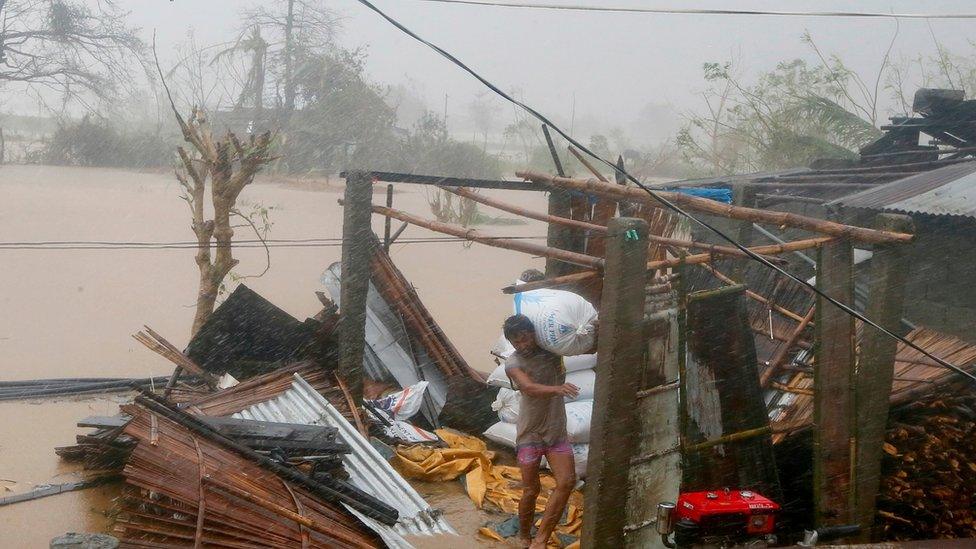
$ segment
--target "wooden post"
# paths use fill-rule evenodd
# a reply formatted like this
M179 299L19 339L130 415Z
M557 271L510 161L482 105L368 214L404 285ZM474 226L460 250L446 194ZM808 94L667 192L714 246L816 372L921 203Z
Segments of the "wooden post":
M636 412L637 393L642 377L639 365L646 346L642 329L644 313L648 226L645 221L634 218L617 218L610 221L608 229L606 270L603 285L600 313L597 374L594 398L588 473L585 495L583 532L581 540L583 547L623 547L627 514L623 511L626 504L631 459L635 456L638 439L635 435L639 424Z
M732 204L741 207L754 208L757 206L756 195L756 188L742 185L733 185L733 197ZM736 224L735 233L736 241L744 246L750 246L753 240L753 222L740 220ZM732 277L736 280L743 280L747 262L739 261L732 266Z
M370 277L369 257L372 205L372 181L369 173L356 171L347 174L344 198L343 223L343 237L341 259L340 315L338 329L339 356L338 373L345 381L354 400L358 403L362 398L363 381L362 374L365 342L366 303Z
M660 549L665 548L655 527L656 503L676 501L681 480L680 453L678 449L679 436L678 359L679 350L677 309L674 291L653 295L650 290L645 305L646 356L642 362L643 377L635 410L638 419L637 463L632 461L626 510L627 520L626 547Z
M384 224L384 238L383 243L384 251L389 252L392 243L391 236L391 227L392 217L386 216ZM386 201L386 208L392 208L393 204L393 184L387 184Z
M855 356L854 318L823 298L818 298L816 306L816 366L814 370L814 522L817 527L849 524L853 518L851 510L852 470L853 379ZM849 240L844 239L827 243L820 249L817 268L817 287L831 297L847 305L853 304L853 247Z
M862 527L860 541L871 542L875 517L875 505L879 484L881 460L887 422L897 342L875 328L864 326L861 342L855 389L856 452L855 456L856 472L854 488L855 505L855 519ZM910 268L911 245L876 245L873 249L869 295L866 311L866 316L889 330L898 332L904 298L906 282ZM903 215L882 214L877 217L876 228L908 233L915 232L911 218Z
M549 191L548 214L565 218L572 218L572 200L568 191L553 188ZM567 227L550 223L547 230L547 246L565 250L574 250L572 229ZM551 258L546 258L546 277L558 276L575 272L572 266ZM547 125L543 124L542 129L548 145L557 173L564 177L565 173Z

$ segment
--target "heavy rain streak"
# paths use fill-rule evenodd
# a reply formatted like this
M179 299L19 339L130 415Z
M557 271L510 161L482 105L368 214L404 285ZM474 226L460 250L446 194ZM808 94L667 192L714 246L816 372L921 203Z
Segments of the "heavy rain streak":
M971 2L698 0L0 0L0 501L0 548L519 547L529 548L968 547L976 545L976 11Z

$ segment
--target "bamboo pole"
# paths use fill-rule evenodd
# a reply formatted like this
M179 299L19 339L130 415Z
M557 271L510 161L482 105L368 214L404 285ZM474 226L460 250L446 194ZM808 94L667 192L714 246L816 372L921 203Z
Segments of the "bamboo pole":
M810 324L815 314L816 306L811 306L807 313L794 329L786 342L777 349L776 353L770 361L769 365L766 370L762 373L760 380L761 386L766 386L779 371L783 366L792 348L803 332Z
M616 201L601 197L594 207L593 214L593 220L600 225L606 225L616 214L618 205ZM567 150L588 170L601 181L607 183L611 182L596 170L592 165L580 152L570 145ZM606 244L604 239L588 239L587 246L587 253L595 256L602 257L606 256Z
M233 496L244 500L315 531L331 535L335 535L333 529L325 525L320 524L311 519L268 500L259 497L247 491L219 480L209 475L207 475L202 478L204 484L208 484Z
M787 226L837 237L846 237L856 241L871 243L887 243L910 242L914 235L852 226L790 213L762 210L728 205L706 199L675 192L655 191L659 196L679 206L712 215L780 226ZM663 207L655 198L641 189L604 183L593 179L587 180L557 177L523 170L515 175L537 183L621 200L638 201L657 207Z
M604 263L603 259L533 243L511 239L491 237L481 234L476 230L422 218L397 210L376 205L372 205L372 210L374 214L390 217L437 232L450 235L491 246L550 258L565 262L590 268L602 270ZM344 203L340 200L340 205Z
M750 290L746 290L745 295L754 300L765 305L775 311L791 319L802 323L805 318L794 312L774 303L769 299ZM703 264L698 265L707 270L714 276L723 282L730 285L737 285L741 283L730 278L711 266Z
M531 219L592 231L603 235L607 234L607 227L602 225L563 217L540 213L488 197L461 187L438 187L445 191L503 211ZM701 250L716 254L740 257L750 257L738 248L670 238L649 234L648 239L649 241L671 246ZM778 260L767 257L767 259L773 261Z
M599 273L592 271L563 276L550 278L540 281L510 286L503 288L503 292L507 294L518 293L537 289L576 284L587 281L599 275ZM771 245L748 248L751 252L762 255L775 255L818 247L834 239L829 237L818 237L809 239L790 242L780 245ZM675 258L648 262L647 269L652 270L671 268L683 264L700 264L709 262L713 260L714 254L707 253L687 256L683 258ZM803 318L791 312L799 320Z

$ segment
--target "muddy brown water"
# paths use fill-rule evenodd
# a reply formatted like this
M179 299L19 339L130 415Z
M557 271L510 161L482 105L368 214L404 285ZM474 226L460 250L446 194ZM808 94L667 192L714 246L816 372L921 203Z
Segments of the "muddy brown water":
M130 335L148 324L181 348L188 341L198 276L192 250L0 250L0 380L70 377L139 377L168 374L173 366L131 339ZM172 175L103 169L8 165L0 167L0 242L75 241L173 242L191 240L189 212ZM487 352L500 333L500 324L511 310L511 298L499 292L528 267L543 268L543 260L505 250L458 243L395 244L391 255L455 345L473 367L486 372L494 366ZM59 461L53 447L72 444L79 430L74 423L88 415L111 415L122 397L0 402L0 496L26 491L40 484L77 480L79 468ZM46 547L51 537L69 531L104 531L111 523L106 515L117 492L109 486L0 507L0 548ZM301 183L266 178L243 191L240 206L273 206L271 239L340 238L341 234L341 183ZM300 320L313 315L320 307L313 291L322 289L318 281L321 272L340 257L340 247L271 248L271 270L263 277L244 281L253 289ZM425 486L423 492L444 511L463 538L424 546L467 546L474 543L474 533L489 516L476 510L457 483ZM400 185L393 206L430 218L425 187ZM492 235L544 236L543 223L530 222L520 225L485 225L477 228ZM544 212L546 201L541 193L490 191L489 195ZM265 267L262 249L238 249L239 275L259 273ZM408 227L401 239L437 236L423 229ZM487 215L508 218L507 214L483 208ZM382 233L382 218L374 218L374 230ZM385 197L378 193L373 202L382 203ZM240 238L253 238L239 228Z

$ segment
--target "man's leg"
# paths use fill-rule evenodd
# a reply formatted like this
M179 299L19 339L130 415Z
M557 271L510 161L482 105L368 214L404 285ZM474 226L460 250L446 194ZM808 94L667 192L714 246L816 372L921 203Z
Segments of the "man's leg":
M568 443L551 448L546 454L547 460L556 482L556 487L549 496L546 508L537 533L532 543L531 548L545 548L548 540L563 514L570 495L576 483L575 464L572 448Z
M521 450L518 456L519 465L521 472L523 491L518 507L519 517L519 538L522 546L527 547L531 544L532 538L531 530L534 522L536 503L540 490L539 471L541 456L533 456L531 450Z

